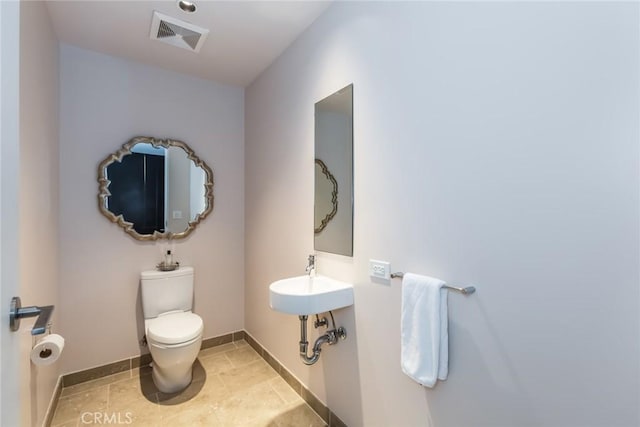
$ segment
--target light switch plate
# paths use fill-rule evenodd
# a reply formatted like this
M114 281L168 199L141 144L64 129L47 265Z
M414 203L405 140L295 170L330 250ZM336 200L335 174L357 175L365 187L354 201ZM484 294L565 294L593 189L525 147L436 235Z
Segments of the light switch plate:
M390 278L390 263L385 261L374 260L370 259L369 262L369 275L374 278L389 280Z

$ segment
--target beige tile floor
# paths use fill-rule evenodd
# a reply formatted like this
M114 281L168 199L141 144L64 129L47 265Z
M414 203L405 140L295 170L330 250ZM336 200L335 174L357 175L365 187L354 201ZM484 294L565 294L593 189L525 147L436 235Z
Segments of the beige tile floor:
M195 364L192 384L181 393L167 394L158 391L154 385L148 368L120 373L63 389L52 423L52 427L64 427L90 425L173 426L307 427L326 426L324 422L278 374L244 341L239 341L201 351Z

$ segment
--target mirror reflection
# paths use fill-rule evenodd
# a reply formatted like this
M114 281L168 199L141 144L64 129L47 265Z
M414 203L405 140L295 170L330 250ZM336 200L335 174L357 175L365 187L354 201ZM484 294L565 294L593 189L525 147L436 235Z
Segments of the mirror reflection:
M195 227L213 208L213 178L211 169L183 142L174 140L161 140L145 137L137 137L128 142L117 152L111 155L99 165L99 180L100 185L99 202L100 211L110 220L117 223L129 234L139 240L155 240L161 238L185 238Z
M321 233L324 229L333 218L337 212L338 206L338 189L337 182L335 178L328 169L324 162L319 159L315 159L315 192L317 196L314 208L314 230L315 234Z
M353 85L349 85L315 104L315 150L316 164L315 169L314 246L316 250L349 256L353 255Z

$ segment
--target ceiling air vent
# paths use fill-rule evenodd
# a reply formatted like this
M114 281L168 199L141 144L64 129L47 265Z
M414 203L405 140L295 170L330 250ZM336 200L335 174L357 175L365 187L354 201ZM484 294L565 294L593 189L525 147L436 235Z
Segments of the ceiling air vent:
M198 53L210 30L205 29L169 16L154 11L150 33L150 39L158 40L174 46L183 48Z

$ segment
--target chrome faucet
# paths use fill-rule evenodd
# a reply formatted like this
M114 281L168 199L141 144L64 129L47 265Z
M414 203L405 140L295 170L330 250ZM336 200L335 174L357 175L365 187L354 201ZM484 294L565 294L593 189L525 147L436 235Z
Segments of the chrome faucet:
M311 273L314 269L315 271L315 255L309 255L308 260L308 264L306 268L306 272L311 276Z

